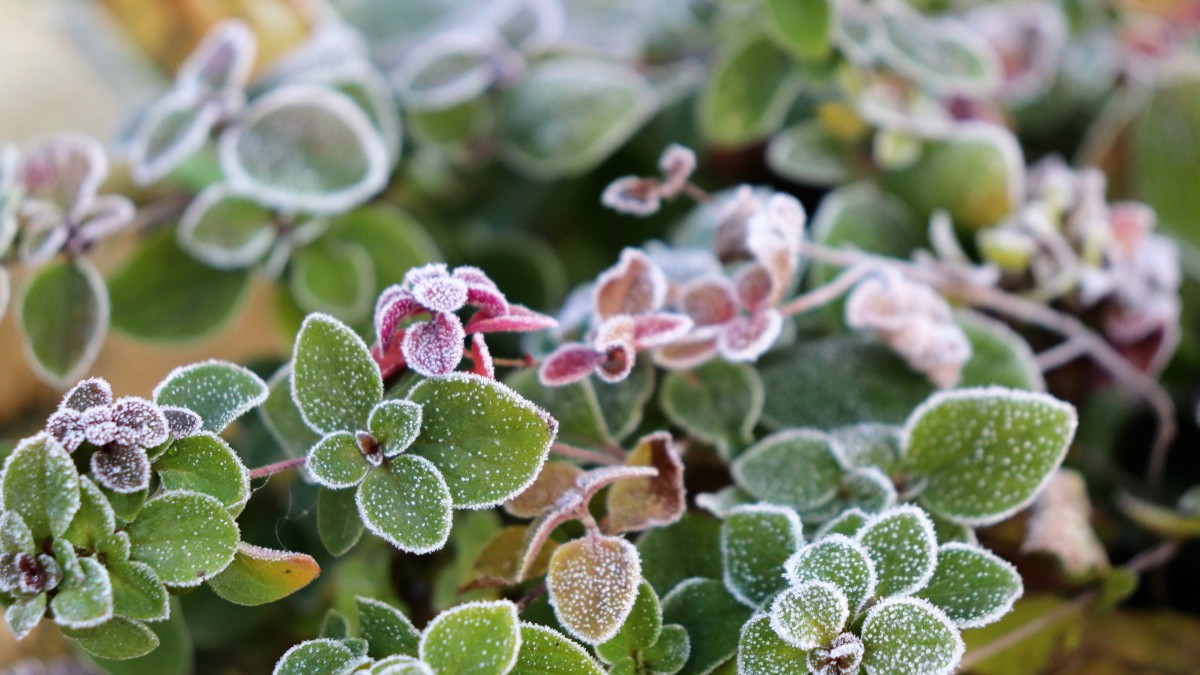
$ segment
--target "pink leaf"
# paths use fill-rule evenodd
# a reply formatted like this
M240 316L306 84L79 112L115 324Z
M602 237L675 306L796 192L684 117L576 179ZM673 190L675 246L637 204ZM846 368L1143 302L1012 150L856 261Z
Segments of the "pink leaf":
M782 329L783 321L782 315L773 308L754 315L738 317L726 324L718 339L718 350L726 360L737 362L753 362L771 346L778 337Z
M473 363L472 372L473 372L489 379L495 379L495 372L494 363L492 357L482 334L476 332L472 337L470 351L470 356Z
M453 277L464 282L467 287L467 303L472 305L493 316L502 316L508 313L509 305L504 295L483 271L475 267L467 266L461 266L454 270Z
M799 265L799 246L803 237L806 217L803 208L797 200L789 195L775 192L766 202L761 211L747 221L747 247L756 260L763 265L771 276L778 292L790 284ZM774 304L780 299L776 297L769 304Z
M449 313L437 313L428 321L414 324L407 329L402 344L402 350L408 366L417 372L428 377L440 376L453 372L462 358L464 351L463 342L465 338L465 332L461 323L457 316Z
M371 354L381 372L381 378L386 379L406 368L407 364L402 351L403 337L403 331L398 342L394 338L389 346L385 351L378 342L371 349Z
M425 280L435 278L444 277L449 275L448 269L445 263L428 263L428 264L412 268L407 271L402 282L403 287L411 288L417 284Z
M658 182L652 179L635 176L627 176L611 182L603 192L601 198L601 203L605 206L620 213L637 216L649 216L658 212L661 205Z
M695 153L689 148L676 144L671 144L664 151L660 158L658 166L664 177L659 192L663 197L671 198L678 194L686 185L697 165L697 159Z
M775 299L779 294L775 281L769 271L762 265L758 263L750 263L739 270L734 282L735 290L738 300L743 307L751 312L756 312L773 305Z
M397 327L404 320L424 310L408 291L398 286L391 286L382 293L377 301L375 313L375 322L376 340L385 353L390 346Z
M697 326L706 326L726 323L737 314L737 301L733 286L726 278L719 276L709 276L687 282L679 290L678 305L683 312L693 319Z
M594 368L604 357L589 346L575 343L561 346L544 359L538 373L538 377L541 384L548 387L557 387L572 383L588 376Z
M558 322L552 317L534 311L519 305L509 305L506 314L500 315L494 315L481 310L471 317L466 326L468 332L482 333L503 332L530 332L548 329L557 326Z
M627 248L622 251L618 264L601 274L597 279L593 296L593 307L599 318L604 320L614 316L644 314L658 310L664 303L667 290L667 280L662 271L639 249Z
M467 285L462 281L448 276L424 278L412 287L412 297L424 308L432 312L454 312L460 309L466 304L468 296Z
M665 313L656 313L650 315L635 317L634 322L633 344L636 350L650 349L666 345L686 335L693 325L693 321L687 316L681 314Z
M671 370L690 370L708 361L718 353L718 341L717 336L720 332L720 327L715 326L697 330L683 339L653 351L654 362L661 367Z
M635 365L636 353L632 347L624 344L617 344L605 351L603 360L596 365L596 374L604 381L610 383L620 382L627 378Z

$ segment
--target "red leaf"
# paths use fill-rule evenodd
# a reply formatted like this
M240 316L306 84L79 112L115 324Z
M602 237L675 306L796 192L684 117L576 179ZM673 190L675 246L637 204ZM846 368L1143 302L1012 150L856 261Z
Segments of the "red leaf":
M472 337L470 351L470 356L473 363L471 371L484 377L490 379L495 379L495 371L492 357L482 334L476 333Z
M475 313L467 323L466 331L472 333L513 332L530 332L552 328L559 324L554 318L515 304L507 306L507 313L499 315L483 310Z
M723 276L709 276L692 280L684 284L679 290L679 306L684 313L691 317L697 326L703 326L723 324L732 319L737 314L737 301L733 285Z
M718 337L721 327L715 326L695 330L690 336L654 351L654 363L664 368L672 370L689 370L706 362L718 353Z
M390 346L397 328L402 321L423 311L421 306L405 288L395 285L384 290L378 299L376 306L374 322L377 342L385 352Z
M618 264L601 274L597 279L593 296L593 306L601 321L618 315L633 315L649 313L658 310L666 299L667 281L662 271L639 249L627 248L622 251Z
M413 285L412 296L420 305L431 312L449 313L459 310L466 304L468 297L467 285L460 280L447 276L434 276L425 278Z
M727 360L737 362L751 362L755 360L773 344L782 330L782 316L778 311L770 309L751 316L737 317L725 326L718 339L718 350Z
M546 357L541 366L538 373L539 380L543 386L552 387L563 386L587 377L593 369L604 357L589 346L575 343L562 346Z
M774 304L780 290L769 271L762 265L755 262L745 266L739 270L734 283L736 295L741 305L750 312L758 312Z
M666 345L686 335L693 325L692 319L684 315L668 313L658 313L649 315L634 317L633 344L637 350L650 349Z

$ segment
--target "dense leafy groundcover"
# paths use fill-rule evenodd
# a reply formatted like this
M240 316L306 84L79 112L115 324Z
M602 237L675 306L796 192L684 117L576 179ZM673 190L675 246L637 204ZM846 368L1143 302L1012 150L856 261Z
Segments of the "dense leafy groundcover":
M68 132L0 152L0 318L10 305L36 376L64 392L56 405L7 421L0 486L0 603L18 647L46 634L98 669L116 673L248 672L313 673L925 674L1087 668L1134 638L1096 647L1087 618L1130 600L1148 606L1138 575L1170 562L1200 530L1196 464L1167 459L1181 427L1175 410L1198 382L1190 271L1199 236L1197 91L1199 16L1188 2L929 2L921 0L421 1L335 0L308 4L302 40L280 53L269 11L207 22L188 54L164 57L173 76L111 146ZM145 397L89 376L110 330L170 346L210 335L240 310L250 285L269 287L278 311L257 327L288 335L292 352L245 365L215 359L177 367ZM1154 655L1122 654L1132 668L1170 670L1177 659L1160 637ZM101 252L119 239L133 251L112 270ZM1162 613L1183 635L1196 617ZM1103 515L1093 530L1089 492Z

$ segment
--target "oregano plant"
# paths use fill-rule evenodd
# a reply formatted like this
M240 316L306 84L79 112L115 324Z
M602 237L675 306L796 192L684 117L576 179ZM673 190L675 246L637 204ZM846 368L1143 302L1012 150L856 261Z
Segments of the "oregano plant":
M792 0L634 2L321 0L307 3L226 3L203 9L100 2L105 30L159 73L111 78L122 99L141 101L110 140L70 131L6 139L0 154L0 364L0 670L42 672L500 675L917 674L1188 670L1200 622L1185 580L1200 532L1200 471L1180 448L1193 436L1197 352L1194 331L1200 129L1200 19L1187 2Z

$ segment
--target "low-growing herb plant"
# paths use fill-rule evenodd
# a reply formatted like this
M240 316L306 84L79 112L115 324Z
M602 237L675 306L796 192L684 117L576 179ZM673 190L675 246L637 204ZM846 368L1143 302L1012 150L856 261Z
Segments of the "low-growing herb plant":
M1200 528L1197 476L1167 474L1182 387L1195 388L1188 277L1200 192L1178 181L1196 171L1196 12L1131 3L787 0L637 3L333 0L308 4L305 39L281 53L259 15L214 19L113 147L67 132L0 152L0 318L9 305L10 271L18 281L14 311L28 364L62 399L2 428L0 490L0 602L13 637L56 630L108 672L264 671L279 673L892 675L1051 669L1062 620L1129 599L1141 573L1167 563ZM252 285L272 294L289 350L243 366L219 359L177 367L150 392L123 391L91 373L110 329L167 345L207 336L235 315ZM1133 526L1092 529L1090 496L1107 495ZM1154 417L1152 435L1109 400L1111 391L1133 393ZM1143 484L1113 458L1119 431L1147 471ZM110 270L114 241L133 251ZM1173 507L1161 504L1166 485L1182 493ZM1133 555L1150 534L1165 541Z

